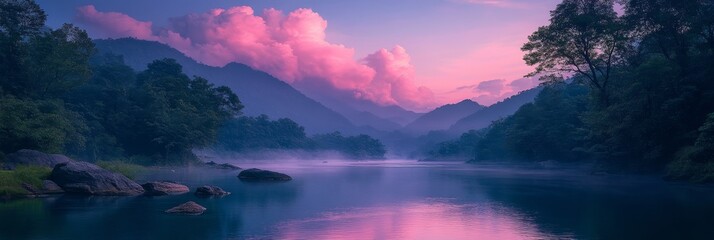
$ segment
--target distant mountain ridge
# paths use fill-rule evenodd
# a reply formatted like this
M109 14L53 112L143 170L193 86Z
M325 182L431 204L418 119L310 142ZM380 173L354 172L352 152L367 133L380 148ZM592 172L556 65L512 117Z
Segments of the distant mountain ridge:
M304 127L308 133L325 133L335 131L340 131L351 134L356 133L357 129L349 120L342 115L326 107L322 104L306 96L288 84L264 72L253 69L243 64L231 63L223 67L213 67L202 64L186 56L177 50L163 44L156 42L126 38L120 39L94 40L95 44L100 53L111 53L123 56L126 64L138 71L145 69L147 64L155 60L165 58L172 58L182 65L185 73L190 76L194 75L204 77L214 84L228 86L237 94L245 106L243 111L246 115L255 116L263 114L275 119L280 118L290 118Z
M294 84L296 88L318 102L350 119L355 126L366 126L383 131L393 131L401 128L423 114L410 111L396 105L389 105L383 106L368 100L345 97L345 95L352 95L352 92L335 90L330 88L329 86L319 85L319 81L302 81Z
M476 112L461 119L451 126L448 131L453 134L460 134L472 130L476 130L488 127L492 122L502 118L504 118L513 114L522 106L528 103L533 102L542 89L542 87L538 87L523 91L517 94Z
M421 116L403 128L402 131L414 134L424 134L432 131L447 130L458 121L484 108L485 107L478 103L468 99L454 104L447 104L437 108Z

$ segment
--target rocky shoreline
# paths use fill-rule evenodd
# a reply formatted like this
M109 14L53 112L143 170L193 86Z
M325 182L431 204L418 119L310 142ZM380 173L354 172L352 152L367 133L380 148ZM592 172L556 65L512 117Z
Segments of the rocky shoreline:
M140 195L151 196L176 195L183 194L190 192L189 187L178 182L169 180L157 181L151 181L140 184L119 173L110 171L92 163L74 160L63 155L55 154L48 154L33 150L21 150L15 153L7 155L5 160L0 163L0 169L7 171L15 171L18 167L29 166L34 166L53 169L45 179L41 179L42 183L40 187L27 183L22 183L22 187L28 193L24 194L7 194L0 197L7 200L12 199L44 197L55 196L63 194L70 194L100 196L136 196ZM212 161L203 164L203 167L219 170L242 171L236 176L242 181L289 181L293 178L282 173L258 169L251 169L243 170L239 167L228 163L216 163ZM195 215L201 214L207 209L191 201L164 211L168 213L177 213ZM193 194L199 197L223 197L231 194L217 186L204 185L196 188Z

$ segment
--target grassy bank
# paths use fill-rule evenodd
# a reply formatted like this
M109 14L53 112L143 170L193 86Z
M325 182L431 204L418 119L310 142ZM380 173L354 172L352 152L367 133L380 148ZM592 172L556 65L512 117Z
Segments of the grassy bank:
M135 164L122 161L99 161L95 164L107 170L117 173L121 174L133 180L141 174L146 172L147 168L143 166Z
M42 180L46 179L51 172L51 169L47 167L29 166L20 166L15 170L10 171L6 170L0 170L0 197L9 196L24 195L30 193L21 185L25 183L29 184L38 189L42 187Z

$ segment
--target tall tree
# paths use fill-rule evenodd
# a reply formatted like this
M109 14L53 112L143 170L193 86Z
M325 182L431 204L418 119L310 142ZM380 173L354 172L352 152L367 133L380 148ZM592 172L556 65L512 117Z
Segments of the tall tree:
M61 96L69 90L86 82L91 76L91 72L89 62L90 58L95 52L94 44L85 31L70 24L64 24L61 28L54 30L47 31L34 37L29 40L27 58L24 65L33 70L28 73L29 76L27 93L36 97L48 98Z
M148 69L137 76L138 88L133 97L136 106L130 115L134 116L132 129L136 132L123 141L129 151L136 154L159 155L165 158L178 158L184 160L192 155L189 151L195 147L203 147L215 141L219 127L234 116L239 114L243 107L238 98L230 89L222 87L215 87L205 79L198 77L191 79L182 72L182 66L172 59L164 59L155 61L148 65Z
M533 76L540 75L542 80L551 81L563 80L563 74L578 74L583 76L593 88L597 89L598 97L603 105L609 105L609 84L614 66L618 60L618 51L625 47L626 39L620 20L613 8L614 4L613 0L563 0L551 14L550 24L539 28L536 32L529 36L529 40L521 49L526 52L524 59L528 65L536 66L536 70L528 75Z
M46 16L43 10L33 0L0 0L0 94L16 94L22 91L27 79L26 70L22 63L25 49L23 46L26 39L39 34L46 20Z

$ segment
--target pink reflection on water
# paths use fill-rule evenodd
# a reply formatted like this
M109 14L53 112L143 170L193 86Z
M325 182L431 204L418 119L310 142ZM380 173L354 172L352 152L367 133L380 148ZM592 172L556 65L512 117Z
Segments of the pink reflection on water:
M438 240L451 239L496 239L500 240L521 239L566 239L571 237L565 236L551 236L541 232L525 217L503 207L489 204L477 205L457 205L444 202L432 202L413 203L389 207L362 208L352 209L346 211L326 213L319 217L305 220L290 221L279 226L275 238L280 239L434 239Z

